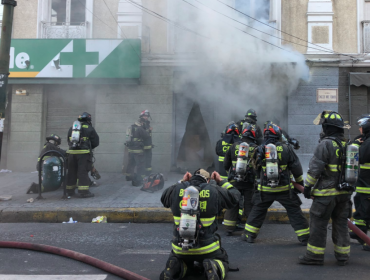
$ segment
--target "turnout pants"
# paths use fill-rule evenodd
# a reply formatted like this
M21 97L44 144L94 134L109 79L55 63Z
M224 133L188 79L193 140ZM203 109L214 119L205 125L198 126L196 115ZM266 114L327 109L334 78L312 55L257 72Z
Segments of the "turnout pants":
M202 264L204 260L210 260L214 261L217 266L218 275L221 280L225 279L229 270L228 256L225 250L221 246L221 248L212 253L201 255L183 255L177 254L171 251L169 258L169 262L174 256L180 263L181 270L180 268L178 272L174 279L182 279L194 273L194 263L195 261ZM191 277L187 279L192 279Z
M350 238L348 232L347 220L352 210L352 205L350 201L351 196L347 194L343 194L341 195L320 197L316 196L313 201L310 211L310 237L308 241L307 250L305 257L309 259L323 261L327 237L327 226L331 217L332 221L332 239L334 244L335 258L340 261L345 261L349 259L350 251Z
M137 153L133 153L129 152L128 156L129 158L126 172L128 177L129 175L132 179L132 183L137 186L142 185L142 180L145 176L145 163L144 152L142 151ZM136 175L135 172L135 166L136 168Z
M368 229L370 229L370 194L358 193L357 192L354 198L355 210L356 210L354 214L353 215L355 225L359 228L364 232L367 233Z
M256 191L252 199L253 207L245 225L245 229L244 233L247 238L249 235L256 238L265 219L268 209L272 204L275 201L279 202L286 210L291 224L294 229L299 241L303 241L308 239L310 232L309 226L308 222L304 216L300 206L302 203L300 199L296 193L292 191L292 199L291 199L288 191L274 193L266 192L262 192L262 200L261 197L261 191Z
M220 175L222 179L222 180L226 180L228 179L228 175L225 169L224 168L224 159L222 156L221 160L219 157L218 166L218 172Z
M240 189L236 187L239 191L241 194L241 200L245 199L242 207L241 208L239 204L234 207L234 208L226 210L224 217L224 224L227 228L227 230L234 230L237 223L238 218L239 214L242 218L244 215L247 219L253 207L252 200L254 190L253 186L248 186L250 187L245 187ZM244 210L243 212L243 208L244 206Z
M90 154L69 154L68 159L68 166L67 183L66 190L74 190L77 186L78 181L78 193L88 193L91 181L88 174L92 167L92 162Z
M152 148L146 149L144 147L144 152L145 168L145 173L146 175L150 175L152 172L152 164L151 166L152 160Z

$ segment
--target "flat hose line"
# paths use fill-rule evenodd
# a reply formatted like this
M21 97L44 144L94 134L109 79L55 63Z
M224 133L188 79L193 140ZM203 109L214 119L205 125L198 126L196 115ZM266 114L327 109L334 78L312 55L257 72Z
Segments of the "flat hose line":
M127 280L149 280L149 279L119 267L95 258L87 255L70 250L48 245L41 244L37 244L22 242L4 241L0 241L0 248L11 248L32 250L37 251L58 255L76 260L93 266Z
M369 245L370 243L370 237L361 230L348 219L347 222L349 229L351 230L360 238L367 244ZM304 187L295 182L292 182L295 188L298 190L302 193L304 192Z

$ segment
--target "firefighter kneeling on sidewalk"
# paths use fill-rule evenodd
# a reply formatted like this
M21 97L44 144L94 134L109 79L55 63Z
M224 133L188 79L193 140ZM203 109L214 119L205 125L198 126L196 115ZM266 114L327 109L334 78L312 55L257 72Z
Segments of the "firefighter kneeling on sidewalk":
M69 154L68 159L68 166L67 185L66 187L68 196L73 196L77 187L77 180L78 182L78 189L79 197L84 198L94 197L94 194L89 191L89 188L91 181L87 173L92 169L93 162L92 161L92 150L99 145L99 137L92 125L91 114L85 112L78 117L78 121L75 121L69 130L67 140L68 138L69 150L66 152Z
M171 208L174 218L172 249L165 268L160 276L160 280L183 279L190 272L194 272L194 261L203 265L205 277L210 280L224 280L229 270L228 256L226 252L220 245L220 237L216 233L218 227L217 216L223 208L230 209L234 207L238 204L240 193L229 183L225 180L221 180L220 176L217 172L213 172L211 178L208 172L203 169L198 169L193 176L188 172L184 175L183 180L165 190L162 195L161 201L165 208Z
M350 240L348 229L347 220L352 213L351 193L353 192L352 186L346 184L342 179L343 172L345 169L345 164L347 144L344 137L344 122L342 118L338 113L330 111L324 111L319 116L318 122L313 122L318 125L322 124L323 136L315 150L313 156L310 161L304 188L304 196L309 200L313 195L314 199L310 211L310 237L308 241L307 250L305 255L299 257L299 263L307 265L324 265L324 256L327 238L327 225L332 218L332 238L334 245L334 253L339 265L343 266L347 264L350 253Z

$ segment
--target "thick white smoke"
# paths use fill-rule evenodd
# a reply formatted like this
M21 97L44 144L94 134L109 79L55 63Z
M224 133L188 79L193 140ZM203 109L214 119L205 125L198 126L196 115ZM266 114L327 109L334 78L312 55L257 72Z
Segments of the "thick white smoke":
M177 86L185 88L180 91L186 92L189 82L197 88L197 96L192 96L199 102L214 102L211 104L219 104L218 110L223 114L224 121L215 128L221 131L229 121L242 119L249 108L253 108L257 111L259 123L263 124L267 119L280 120L287 116L286 109L287 98L297 87L301 79L308 79L309 71L303 55L289 48L279 44L277 39L252 29L221 15L224 14L236 20L252 26L264 32L278 36L277 32L267 26L260 24L233 10L216 0L171 0L171 13L170 17L183 26L205 37L199 36L179 28L174 29L175 44L174 48L179 58L183 58L184 53L191 53L195 56L188 59L194 61L193 66L182 68L183 83ZM255 5L253 14L261 20L265 20L263 17L269 9L269 1L253 1L259 5ZM239 4L238 9L248 14L248 9ZM228 4L235 1L222 0ZM242 32L243 31L259 38L258 39Z

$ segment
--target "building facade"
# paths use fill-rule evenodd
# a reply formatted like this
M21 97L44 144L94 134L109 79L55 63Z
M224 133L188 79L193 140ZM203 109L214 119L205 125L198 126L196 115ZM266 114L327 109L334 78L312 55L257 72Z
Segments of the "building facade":
M126 128L136 120L142 110L148 109L152 115L153 137L153 170L160 172L168 172L172 166L190 169L212 165L215 161L214 146L225 126L233 117L235 121L242 118L249 107L256 107L261 126L268 118L276 121L302 144L298 153L303 163L310 158L317 143L320 127L314 126L312 120L324 110L337 110L354 125L358 116L369 111L368 90L366 86L350 85L349 73L370 71L370 59L367 55L370 50L370 2L365 0L242 0L225 0L224 10L217 9L221 14L236 16L246 25L262 30L257 20L270 26L262 26L268 33L259 38L276 45L302 54L310 74L308 79L302 80L292 89L282 89L287 92L279 100L279 109L272 114L268 106L245 102L242 106L234 107L235 103L220 102L217 98L199 100L206 89L187 80L188 75L202 63L196 53L201 40L198 29L191 25L185 26L181 23L192 21L192 14L183 12L187 4L179 0L78 0L19 1L15 9L9 85L1 154L1 167L15 171L33 171L46 135L56 133L62 137L62 147L67 148L66 138L68 129L79 114L86 111L92 114L94 125L100 136L101 143L95 152L96 166L100 172L120 172L122 169ZM198 13L210 14L209 21L214 20L207 7L198 5ZM271 79L282 81L288 77L272 71ZM351 138L358 133L355 124L350 131ZM204 83L214 83L213 79L205 79ZM238 96L248 93L236 90ZM275 68L272 60L267 67ZM236 86L225 81L222 85Z

